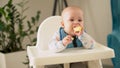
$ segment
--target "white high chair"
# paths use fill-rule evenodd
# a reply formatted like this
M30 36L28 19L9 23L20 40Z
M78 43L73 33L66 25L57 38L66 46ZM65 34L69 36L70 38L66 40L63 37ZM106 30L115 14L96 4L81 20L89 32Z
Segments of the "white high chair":
M52 16L50 17L49 17L43 21L41 25L39 27L37 35L37 42L36 46L28 46L27 49L27 53L29 60L29 66L35 68L44 68L44 65L59 64L64 64L64 68L69 68L69 63L76 62L82 62L87 61L88 63L88 68L103 68L101 61L101 59L113 58L115 56L114 53L113 49L107 47L98 43L95 44L95 48L90 50L91 49L77 48L69 48L63 51L64 52L56 53L51 53L53 52L49 51L48 46L49 42L55 31L57 31L60 26L60 23L62 19L60 16Z

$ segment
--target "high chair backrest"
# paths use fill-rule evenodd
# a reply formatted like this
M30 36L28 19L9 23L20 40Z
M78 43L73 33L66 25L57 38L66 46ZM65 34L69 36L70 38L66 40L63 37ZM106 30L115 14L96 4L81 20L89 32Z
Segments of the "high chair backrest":
M55 32L59 29L60 25L60 23L62 20L61 16L52 16L47 18L40 24L37 35L37 42L36 46L41 50L48 50L48 47L50 40Z

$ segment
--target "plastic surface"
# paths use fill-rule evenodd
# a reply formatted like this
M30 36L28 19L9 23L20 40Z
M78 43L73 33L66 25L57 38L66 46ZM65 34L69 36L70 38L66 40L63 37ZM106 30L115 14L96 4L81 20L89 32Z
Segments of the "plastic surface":
M93 49L75 48L71 48L67 49L62 52L58 53L53 53L48 50L44 51L41 50L40 52L37 47L33 46L31 46L27 48L27 52L30 57L29 57L31 65L45 65L56 64L65 63L78 62L89 61L102 59L113 58L114 56L114 51L112 49L100 44L96 43L95 48Z
M98 43L95 44L95 48L93 49L76 48L70 48L66 49L63 51L59 53L52 53L48 48L48 44L51 38L55 31L58 31L56 30L60 27L60 23L62 20L63 19L59 16L53 16L49 17L43 21L41 25L39 27L37 35L37 42L36 46L28 46L27 49L27 53L30 63L29 65L34 67L32 68L38 68L38 66L42 66L40 67L44 68L44 65L59 64L63 63L67 65L63 65L67 68L69 68L69 64L67 63L75 62L79 62L88 61L88 64L89 68L102 68L101 61L101 59L111 58L114 57L114 51L112 49Z

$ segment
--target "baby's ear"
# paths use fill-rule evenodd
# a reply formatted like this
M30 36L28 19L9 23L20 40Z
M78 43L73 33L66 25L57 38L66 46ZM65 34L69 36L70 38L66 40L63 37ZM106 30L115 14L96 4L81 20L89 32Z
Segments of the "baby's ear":
M64 22L62 20L61 25L61 27L65 28L64 27Z

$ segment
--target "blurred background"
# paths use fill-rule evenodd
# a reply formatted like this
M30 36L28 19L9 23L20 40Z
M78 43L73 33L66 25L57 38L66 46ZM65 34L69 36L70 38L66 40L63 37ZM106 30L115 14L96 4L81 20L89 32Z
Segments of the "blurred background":
M78 6L83 10L84 14L85 26L86 32L92 36L96 41L102 44L107 46L107 36L110 32L111 34L112 28L112 24L111 13L111 9L110 0L67 0L68 6L72 6L73 5ZM41 12L40 16L40 20L38 24L39 25L40 25L42 21L46 18L50 16L52 16L54 1L55 0L27 0L30 2L26 4L27 5L25 6L30 8L25 12L25 16L26 14L28 19L30 19L28 18L36 14L36 13L39 9ZM111 65L112 66L111 60L109 59L107 60L103 60L103 63L107 65ZM1 6L7 3L8 0L0 0L0 6ZM13 0L13 3L18 3L22 1L23 0ZM60 14L55 14L58 15ZM25 43L27 42L26 40ZM24 47L26 47L25 45Z

